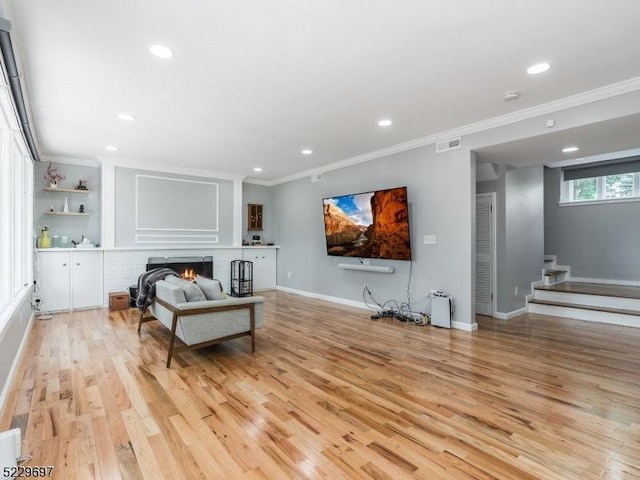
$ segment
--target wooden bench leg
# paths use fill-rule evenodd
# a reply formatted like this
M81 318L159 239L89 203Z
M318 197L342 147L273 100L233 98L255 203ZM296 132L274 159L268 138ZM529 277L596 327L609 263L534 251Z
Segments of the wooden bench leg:
M170 368L172 357L174 347L177 324L178 316L174 311L172 319L172 327L170 340L169 344L167 362L165 367Z
M143 308L140 313L139 323L138 325L138 329L137 330L139 334L141 330L141 324L142 326L144 314L146 310L146 308Z
M250 324L251 348L251 352L255 354L255 314L254 305L252 304L250 308Z

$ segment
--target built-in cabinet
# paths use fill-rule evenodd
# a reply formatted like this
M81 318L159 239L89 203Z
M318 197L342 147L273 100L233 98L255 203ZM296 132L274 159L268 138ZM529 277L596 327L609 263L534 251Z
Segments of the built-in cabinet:
M104 306L103 291L103 250L55 250L39 249L37 257L37 283L41 300L41 309L45 311L54 311Z
M243 249L243 260L250 260L253 264L253 287L254 291L258 290L275 289L277 280L276 273L276 249L267 247L257 247L253 248L247 248Z

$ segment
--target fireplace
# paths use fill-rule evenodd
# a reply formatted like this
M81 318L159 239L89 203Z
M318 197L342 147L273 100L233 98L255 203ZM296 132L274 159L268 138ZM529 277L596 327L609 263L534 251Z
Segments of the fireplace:
M148 271L156 268L165 267L172 269L183 278L194 282L197 274L209 278L213 278L213 256L186 256L184 257L149 257L147 261L146 270Z

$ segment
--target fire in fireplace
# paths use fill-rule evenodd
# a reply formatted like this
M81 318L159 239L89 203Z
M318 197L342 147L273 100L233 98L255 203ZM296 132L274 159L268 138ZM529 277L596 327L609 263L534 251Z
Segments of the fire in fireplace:
M181 277L184 279L191 281L195 281L196 279L196 275L195 270L189 268L185 270L181 273Z
M148 271L155 268L166 267L171 269L185 279L191 281L195 281L197 274L209 278L213 278L213 256L207 256L200 257L196 256L188 256L186 257L149 257L147 261L146 270Z

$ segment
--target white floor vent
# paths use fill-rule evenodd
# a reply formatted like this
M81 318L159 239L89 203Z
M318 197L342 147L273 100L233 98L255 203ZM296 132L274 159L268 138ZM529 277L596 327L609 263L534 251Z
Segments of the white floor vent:
M436 152L439 153L461 148L461 137L456 137L458 138L451 139L447 141L441 142L436 143Z

